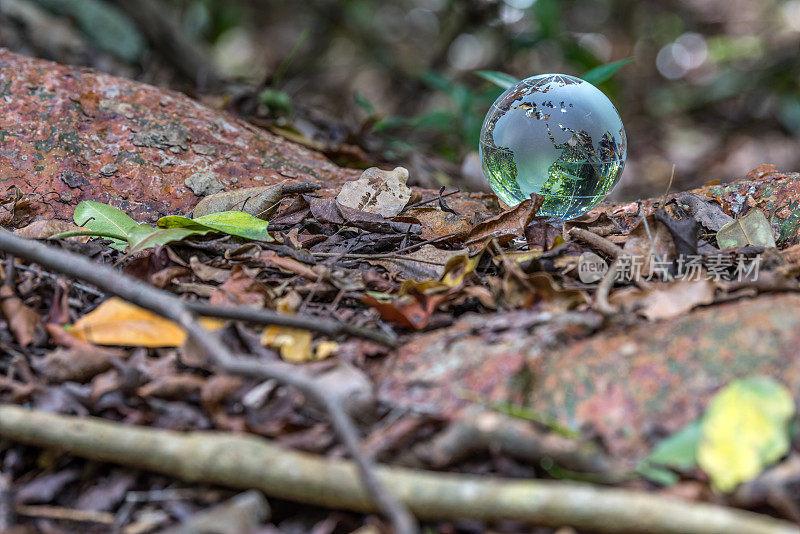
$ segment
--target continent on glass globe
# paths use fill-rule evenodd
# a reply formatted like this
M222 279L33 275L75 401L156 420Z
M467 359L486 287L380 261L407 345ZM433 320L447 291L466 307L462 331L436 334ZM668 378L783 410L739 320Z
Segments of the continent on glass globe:
M626 157L626 135L618 112L603 92L584 80L564 74L545 74L528 78L507 89L495 102L487 114L482 127L479 146L483 171L496 195L511 207L537 193L546 197L538 215L570 219L581 215L595 206L610 193L621 177Z

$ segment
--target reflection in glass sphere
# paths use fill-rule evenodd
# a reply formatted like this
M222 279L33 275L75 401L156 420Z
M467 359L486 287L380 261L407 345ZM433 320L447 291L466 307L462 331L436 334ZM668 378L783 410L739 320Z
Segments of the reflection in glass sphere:
M626 157L626 137L621 119L613 105L601 91L589 83L572 76L560 74L545 74L528 78L507 89L493 104L484 121L480 137L480 152L483 171L493 190L507 205L514 206L535 192L546 198L538 214L566 219L577 217L597 205L616 185L621 175Z

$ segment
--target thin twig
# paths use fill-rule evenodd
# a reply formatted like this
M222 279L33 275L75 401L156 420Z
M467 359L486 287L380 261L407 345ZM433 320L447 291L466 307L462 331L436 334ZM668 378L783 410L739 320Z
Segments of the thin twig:
M365 254L359 253L337 253L315 252L311 254L316 257L339 257L346 260L350 259L357 260L389 260L415 262L440 266L446 265L444 263L428 260L399 255L392 253Z
M305 315L294 315L284 314L268 310L259 309L243 306L234 307L216 306L200 302L184 302L187 309L201 316L214 317L260 324L283 326L308 330L332 337L343 335L348 335L365 339L390 347L397 347L397 338L376 330L364 328L334 320Z
M369 491L357 480L356 467L350 461L321 457L280 447L261 437L210 431L182 432L127 425L98 418L60 415L0 403L0 435L18 442L65 451L77 456L149 470L197 483L212 483L240 489L256 489L275 497L316 505L369 513L376 509ZM487 521L516 520L553 528L571 526L581 530L610 534L729 534L739 532L751 534L800 534L796 525L767 516L705 503L699 503L627 489L610 488L583 483L534 479L526 480L425 471L394 467L378 467L378 476L420 519L431 520L475 519Z
M174 321L185 329L189 337L207 356L210 362L232 373L274 379L284 384L296 387L321 405L329 414L333 427L357 465L364 485L375 500L377 508L384 512L395 528L395 532L405 534L417 532L415 521L404 506L386 489L376 476L374 462L363 451L357 429L337 397L325 390L321 389L313 379L293 369L289 370L275 362L262 362L249 358L236 356L222 343L218 337L198 324L191 308L175 296L109 267L92 261L83 256L16 236L5 230L0 230L0 250L46 267L83 280L139 306Z
M585 243L595 249L602 252L610 258L615 259L622 254L623 249L608 239L596 234L592 232L578 227L574 227L569 230L568 235L573 237Z
M86 522L110 525L114 523L114 515L107 512L88 510L73 509L61 507L45 505L15 505L15 513L20 516L33 517L80 522Z
M617 313L618 309L608 301L610 291L614 284L621 264L622 256L618 256L612 263L599 284L595 296L595 308L604 315L613 315Z
M455 190L447 193L441 194L429 199L422 201L417 202L406 206L403 210L404 213L407 210L412 208L417 207L431 203L443 198L453 195L460 192L460 188Z

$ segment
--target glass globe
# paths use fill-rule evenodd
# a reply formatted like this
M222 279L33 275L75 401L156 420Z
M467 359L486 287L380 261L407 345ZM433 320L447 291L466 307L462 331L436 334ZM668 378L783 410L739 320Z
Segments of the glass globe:
M570 220L591 209L610 193L620 179L626 157L626 135L618 112L603 92L584 80L564 74L544 74L525 79L505 91L495 102L487 114L482 127L479 146L483 172L497 196L511 207L537 193L546 197L538 214Z

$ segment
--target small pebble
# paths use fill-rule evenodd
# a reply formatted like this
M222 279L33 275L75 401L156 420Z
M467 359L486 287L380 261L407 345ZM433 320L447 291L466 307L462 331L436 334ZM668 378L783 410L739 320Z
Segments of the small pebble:
M104 165L99 171L101 175L106 176L111 176L115 174L118 170L117 166L111 163Z

